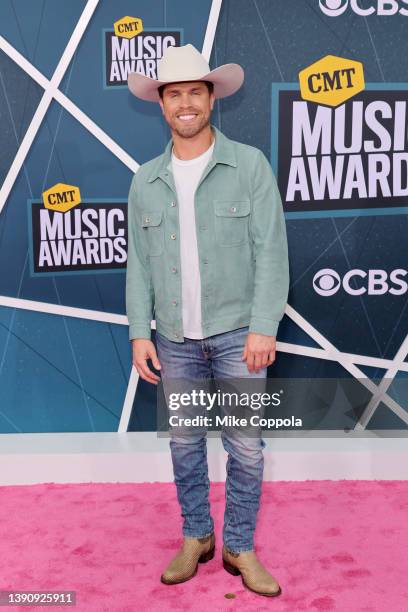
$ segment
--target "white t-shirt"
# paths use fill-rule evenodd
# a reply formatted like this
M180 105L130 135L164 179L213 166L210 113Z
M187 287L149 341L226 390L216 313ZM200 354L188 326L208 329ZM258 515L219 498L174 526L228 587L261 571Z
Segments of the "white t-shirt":
M204 170L211 158L214 147L214 141L208 150L199 156L189 160L179 160L172 149L172 169L178 198L180 230L181 276L182 286L182 312L184 336L188 338L203 339L201 316L201 284L197 243L195 219L194 197L196 189Z

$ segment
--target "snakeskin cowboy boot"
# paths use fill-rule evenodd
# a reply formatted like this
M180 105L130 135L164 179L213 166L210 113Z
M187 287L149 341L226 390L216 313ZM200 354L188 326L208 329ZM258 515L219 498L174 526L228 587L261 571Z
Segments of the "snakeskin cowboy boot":
M254 551L250 551L234 553L224 546L222 553L224 569L231 574L236 576L241 575L242 581L245 586L252 591L259 594L271 597L280 595L282 591L277 581L258 560Z
M205 563L214 557L215 547L215 535L213 533L205 537L197 538L185 537L181 549L171 561L161 577L161 582L169 585L184 582L192 578L197 573L198 563Z

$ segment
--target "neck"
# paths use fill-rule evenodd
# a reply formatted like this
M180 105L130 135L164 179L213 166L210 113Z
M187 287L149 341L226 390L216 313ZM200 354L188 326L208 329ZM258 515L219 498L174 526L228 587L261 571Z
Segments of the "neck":
M190 138L185 138L172 131L173 146L176 157L182 160L189 160L199 156L209 149L214 139L210 124L196 135Z

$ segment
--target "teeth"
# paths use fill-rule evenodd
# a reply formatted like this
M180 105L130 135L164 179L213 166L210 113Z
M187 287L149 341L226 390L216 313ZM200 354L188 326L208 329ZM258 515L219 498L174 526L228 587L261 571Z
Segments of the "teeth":
M189 120L195 118L196 115L194 114L190 114L192 115L182 115L178 116L179 119L184 120Z

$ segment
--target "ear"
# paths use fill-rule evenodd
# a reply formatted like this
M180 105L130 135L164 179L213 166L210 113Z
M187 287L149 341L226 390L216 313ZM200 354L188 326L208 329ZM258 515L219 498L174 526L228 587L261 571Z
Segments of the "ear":
M164 107L162 99L160 97L159 102L162 112L163 116L164 114Z
M215 102L215 98L216 100L214 93L211 93L210 96L210 108L212 112Z

